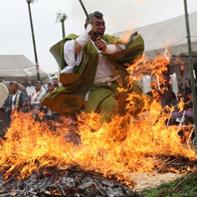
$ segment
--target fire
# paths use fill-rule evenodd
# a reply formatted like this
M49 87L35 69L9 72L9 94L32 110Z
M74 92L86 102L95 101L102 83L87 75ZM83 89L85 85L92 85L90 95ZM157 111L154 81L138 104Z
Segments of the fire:
M143 109L134 116L130 116L129 106L135 107L131 103L132 99L138 95L132 94L127 97L128 107L128 113L123 116L115 116L111 122L98 125L100 116L97 114L81 114L78 118L78 127L76 132L80 139L80 143L74 143L66 138L67 134L74 131L70 131L70 120L66 118L62 118L59 122L54 123L48 122L40 122L33 120L31 114L17 113L13 114L11 126L6 134L5 140L1 140L0 150L0 171L4 173L4 178L7 179L12 176L23 178L31 174L31 173L44 167L56 166L62 169L66 169L72 165L78 165L86 170L92 170L100 172L106 176L115 176L125 182L129 183L129 174L132 172L151 172L160 161L159 156L182 156L192 159L196 158L195 152L191 149L189 149L182 143L178 134L179 129L175 126L166 126L166 121L169 117L169 113L165 112L157 100L150 102L146 96L142 94L143 102ZM128 70L130 70L137 73L136 77L139 77L140 73L137 69L139 65L151 71L154 75L158 75L160 85L164 81L161 76L163 70L165 71L168 61L165 57L159 56L150 62L146 59L143 60L146 64L142 64L142 60Z

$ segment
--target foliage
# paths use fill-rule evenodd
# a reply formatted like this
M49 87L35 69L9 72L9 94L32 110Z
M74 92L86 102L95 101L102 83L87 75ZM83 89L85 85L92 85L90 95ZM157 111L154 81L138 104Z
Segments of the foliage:
M193 197L197 196L197 173L193 174L190 174L184 177L178 179L173 182L166 184L164 184L154 189L149 189L141 192L139 195L143 197Z

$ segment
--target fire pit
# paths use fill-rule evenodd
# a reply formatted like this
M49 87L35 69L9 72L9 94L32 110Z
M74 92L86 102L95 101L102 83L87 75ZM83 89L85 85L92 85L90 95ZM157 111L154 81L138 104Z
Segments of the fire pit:
M195 151L190 147L190 141L186 140L181 140L179 134L181 127L176 125L172 126L167 123L170 116L170 109L163 109L157 100L149 101L145 95L142 95L144 100L143 109L134 116L130 114L131 110L128 109L128 113L123 116L119 116L113 117L112 121L98 126L98 114L80 114L75 122L68 118L62 116L57 122L49 121L40 122L33 119L31 114L17 113L13 114L11 126L6 133L5 138L0 141L0 171L1 175L0 196L107 196L137 196L137 193L134 192L139 184L139 177L144 174L151 174L159 177L158 173L162 174L171 172L179 174L187 173L193 169L197 163L197 159ZM151 63L154 72L163 73L158 70L169 63L165 59L159 58ZM137 96L130 94L127 100L128 107L135 107L129 99ZM133 72L139 74L139 70L133 70ZM187 133L193 130L187 127ZM136 173L141 175L137 178Z

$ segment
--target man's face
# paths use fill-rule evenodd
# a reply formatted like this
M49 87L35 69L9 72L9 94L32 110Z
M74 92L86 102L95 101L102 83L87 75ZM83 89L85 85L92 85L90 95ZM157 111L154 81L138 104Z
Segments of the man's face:
M32 85L32 81L31 80L27 80L27 85L30 86Z
M58 79L54 78L56 79L53 79L53 81L54 85L58 85L59 81L58 83Z
M8 88L10 93L13 94L15 94L18 89L18 85L15 83L10 83Z
M104 35L105 29L105 21L102 19L94 17L92 17L91 21L92 27L92 29L93 27L92 32L95 37L102 37Z
M55 88L53 84L48 84L48 92L52 92Z
M39 83L35 83L35 89L36 91L40 91L41 89L41 84Z

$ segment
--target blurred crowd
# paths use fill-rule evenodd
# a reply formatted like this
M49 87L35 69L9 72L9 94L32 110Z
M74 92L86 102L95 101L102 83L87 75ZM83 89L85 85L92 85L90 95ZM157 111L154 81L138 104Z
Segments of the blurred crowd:
M170 118L168 122L169 125L175 124L177 125L182 124L186 125L189 124L193 124L193 109L191 85L189 81L189 80L184 84L180 83L179 86L179 90L176 95L170 83L170 80L167 80L165 84L163 84L158 87L158 83L153 83L151 87L153 88L148 92L147 91L147 95L156 99L160 102L161 105L164 110L168 110L169 109L171 111Z
M11 120L11 114L15 111L27 112L31 112L34 119L39 120L37 121L41 120L40 115L41 111L43 115L41 119L55 120L58 116L58 114L52 111L48 108L42 105L41 102L42 98L54 90L61 85L57 77L53 77L48 84L42 84L41 81L37 81L27 80L25 84L21 84L15 81L5 81L1 82L1 88L4 87L1 91L3 97L3 94L6 94L6 88L7 90L7 97L1 105L0 108L0 136L4 136L6 129L10 126Z
M7 128L9 128L11 121L11 115L15 110L23 112L31 112L34 119L38 121L49 120L56 121L60 116L60 115L48 108L42 105L41 101L43 97L52 92L58 87L62 86L57 77L53 77L48 84L43 84L39 81L26 80L26 84L21 84L14 81L4 82L0 83L3 84L7 87L8 93L7 97L4 102L0 106L0 136L3 136L5 133ZM164 85L163 88L161 84L159 88L157 83L153 83L151 91L146 93L149 97L154 99L158 99L164 111L165 109L171 108L173 109L170 114L170 117L167 123L169 125L184 125L193 124L192 95L190 83L185 84L179 87L179 91L176 96L171 87L170 83ZM182 108L180 108L180 102L184 103ZM42 118L39 117L42 112Z

